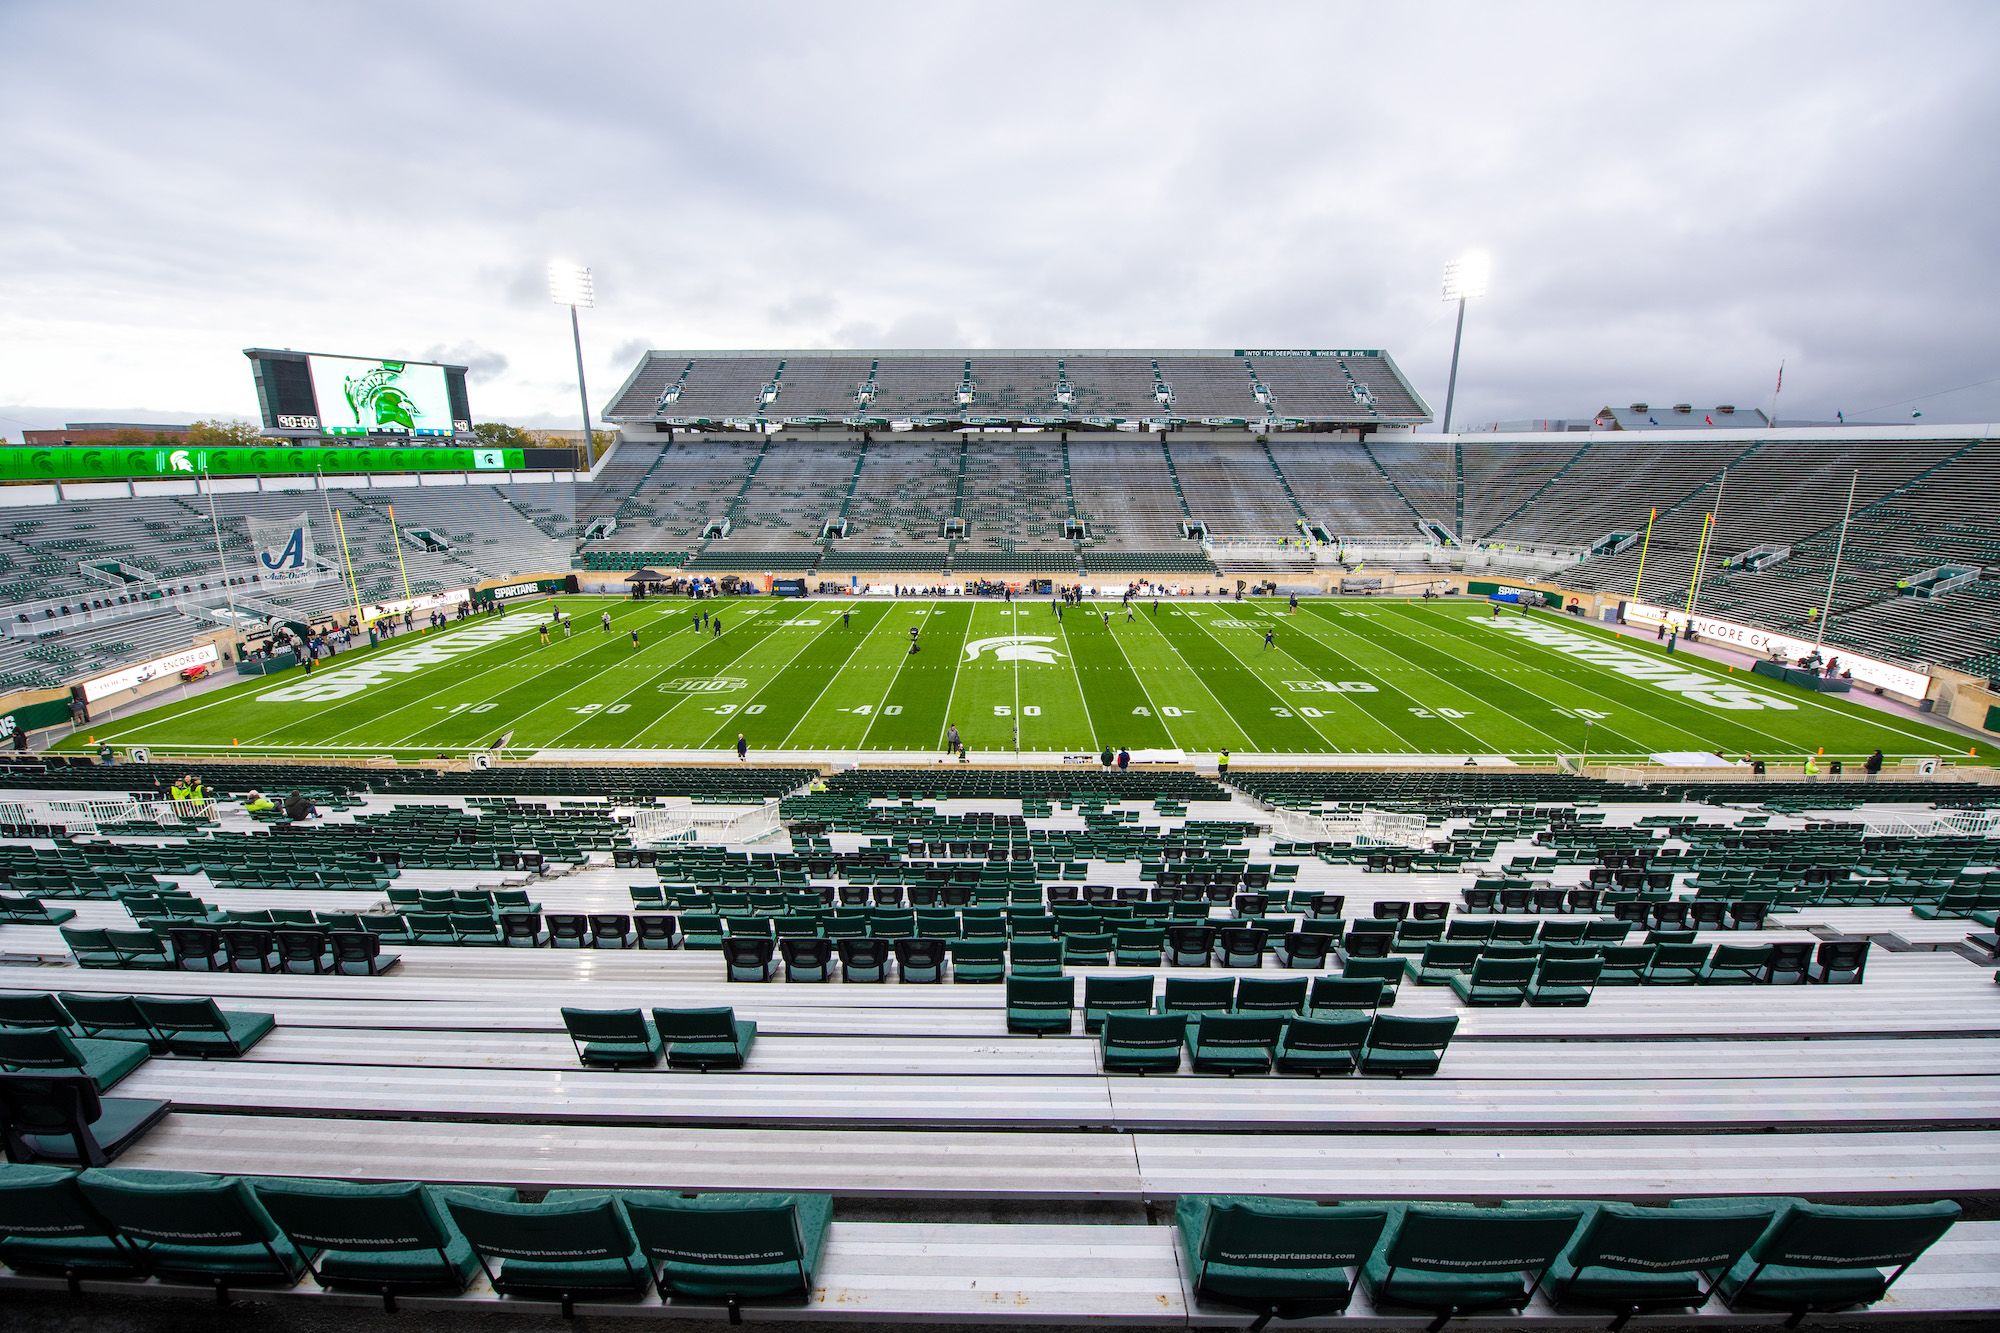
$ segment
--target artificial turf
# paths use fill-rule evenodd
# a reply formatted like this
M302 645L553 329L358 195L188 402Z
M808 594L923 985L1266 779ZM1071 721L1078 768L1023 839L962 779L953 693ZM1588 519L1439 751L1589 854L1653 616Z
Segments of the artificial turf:
M1295 613L1279 602L1094 602L1062 610L1038 601L717 598L705 602L574 597L526 604L323 662L311 677L294 668L97 725L67 743L151 744L164 750L427 757L490 747L505 736L507 752L730 749L741 732L753 750L936 752L953 723L972 752L1092 753L1105 746L1199 752L1506 757L1529 762L1588 751L1593 759L1640 760L1657 753L1698 751L1790 761L1822 749L1829 757L1940 755L1984 761L1965 737L1905 717L1766 680L1551 612L1508 610L1496 621L1483 601L1305 600ZM537 628L558 602L573 624L542 645ZM723 619L723 634L694 627L702 611Z

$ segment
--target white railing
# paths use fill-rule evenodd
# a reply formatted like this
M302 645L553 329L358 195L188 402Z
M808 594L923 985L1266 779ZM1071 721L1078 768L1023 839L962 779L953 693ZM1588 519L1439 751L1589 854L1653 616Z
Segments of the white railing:
M1307 842L1339 842L1362 846L1392 846L1413 849L1426 848L1429 844L1426 819L1421 814L1370 809L1327 815L1276 808L1270 811L1273 834L1284 841Z
M1429 844L1427 820L1423 814L1411 812L1383 811L1370 809L1363 811L1360 818L1361 842L1415 849L1427 848Z
M619 810L618 817L629 825L634 842L641 846L655 846L667 843L753 844L782 832L778 802L771 800L749 810L694 806Z
M1277 541L1262 541L1246 539L1214 539L1204 543L1204 548L1211 558L1226 561L1240 561L1249 560L1310 565L1335 562L1339 553L1335 547L1310 545L1301 539L1282 546Z
M1886 814L1869 814L1862 820L1868 836L1926 837L1965 837L2000 839L2000 810L1951 810L1925 814L1900 815Z
M1410 561L1427 562L1455 548L1447 548L1437 543L1414 540L1406 541L1356 540L1342 543L1338 550L1338 559L1350 564L1406 562Z
M1346 821L1339 821L1300 811L1282 808L1274 808L1269 811L1273 836L1281 840L1295 842L1350 841L1358 830L1345 827Z
M106 828L129 829L136 825L151 825L165 832L181 830L192 824L212 824L218 819L213 801L144 801L88 799L30 799L0 802L0 825L59 825L71 832L97 832Z

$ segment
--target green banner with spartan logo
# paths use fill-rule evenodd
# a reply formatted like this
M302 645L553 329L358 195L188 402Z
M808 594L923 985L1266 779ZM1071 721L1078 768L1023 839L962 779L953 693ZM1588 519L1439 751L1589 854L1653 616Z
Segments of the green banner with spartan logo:
M17 446L0 448L0 482L25 481L103 480L321 474L508 471L528 468L527 451L521 449L405 446L387 447L273 447L49 447Z

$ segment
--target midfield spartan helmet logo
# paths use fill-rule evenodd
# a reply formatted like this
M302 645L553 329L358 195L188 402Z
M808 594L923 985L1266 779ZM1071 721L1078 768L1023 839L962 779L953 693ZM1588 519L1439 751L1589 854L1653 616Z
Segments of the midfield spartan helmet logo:
M362 425L374 428L399 427L414 431L420 413L410 396L396 383L406 367L403 362L384 362L365 373L344 378L343 391L355 419Z
M1053 665L1061 654L1049 646L1056 640L1051 636L1001 636L972 641L965 645L966 661L977 661L984 652L991 651L996 661L1022 661Z

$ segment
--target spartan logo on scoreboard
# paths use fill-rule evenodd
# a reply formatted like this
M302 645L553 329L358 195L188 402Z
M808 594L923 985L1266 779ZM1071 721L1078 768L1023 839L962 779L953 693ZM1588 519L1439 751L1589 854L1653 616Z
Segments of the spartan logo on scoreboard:
M1054 636L998 636L973 641L965 645L965 655L968 662L979 660L984 653L990 652L996 661L1021 661L1052 665L1063 655L1050 646L1055 642Z
M252 517L246 520L259 576L268 581L284 581L311 577L317 569L309 516L303 512L291 519L263 519Z
M436 364L313 355L306 359L322 427L328 435L403 434L417 436L450 436L455 429L445 368Z

